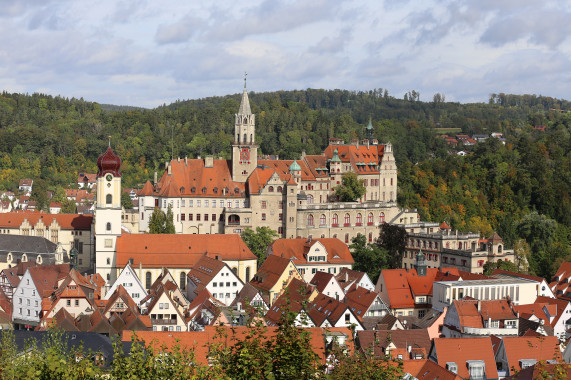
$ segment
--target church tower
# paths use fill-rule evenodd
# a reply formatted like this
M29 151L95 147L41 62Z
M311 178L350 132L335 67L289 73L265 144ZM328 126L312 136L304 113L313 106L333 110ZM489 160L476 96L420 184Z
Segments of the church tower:
M232 144L232 180L238 182L245 182L257 165L257 160L258 146L255 141L255 116L251 111L246 85L246 78L244 78L244 87L240 107L238 112L235 116L235 126L234 141Z
M108 287L115 279L116 272L112 270L116 264L116 240L121 234L121 218L122 214L121 199L121 174L119 170L121 165L121 160L113 151L109 145L105 153L100 156L97 161L98 170L96 182L97 182L97 193L95 213L95 246L96 250L95 265L95 272L100 274L107 283Z

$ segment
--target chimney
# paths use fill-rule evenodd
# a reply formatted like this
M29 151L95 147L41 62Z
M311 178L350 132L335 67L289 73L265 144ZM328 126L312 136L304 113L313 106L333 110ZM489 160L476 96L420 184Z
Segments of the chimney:
M154 180L153 184L155 185L158 181L158 178L156 170L154 173Z
M178 163L180 163L180 157L178 157L177 160Z
M168 164L167 167L167 174L170 175L172 174L172 165L171 167L170 163L166 163Z
M477 302L477 308L478 312L481 312L481 302L479 299Z
M212 168L213 166L213 156L210 155L205 157L205 168Z

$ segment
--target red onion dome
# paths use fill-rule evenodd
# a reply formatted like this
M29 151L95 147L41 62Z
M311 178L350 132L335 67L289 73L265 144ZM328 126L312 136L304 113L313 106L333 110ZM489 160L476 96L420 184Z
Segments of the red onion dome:
M105 153L100 156L97 161L98 170L97 177L101 177L110 172L114 177L121 177L121 173L119 171L121 164L121 160L112 150L109 146Z

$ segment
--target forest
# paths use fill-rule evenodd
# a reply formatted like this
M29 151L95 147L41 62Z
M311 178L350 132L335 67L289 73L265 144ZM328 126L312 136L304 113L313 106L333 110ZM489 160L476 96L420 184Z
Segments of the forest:
M496 231L503 237L508 248L525 241L522 251L529 256L530 272L550 278L559 262L570 255L571 201L571 105L569 101L538 95L491 94L487 102L466 104L446 102L444 95L435 94L432 102L421 102L415 90L398 99L382 89L360 92L337 90L308 89L249 94L252 110L256 115L256 138L262 154L277 155L281 158L299 158L302 152L318 155L327 146L329 137L349 140L364 137L365 127L371 119L378 141L393 143L398 169L399 192L397 201L401 207L417 208L423 220L440 222L446 220L452 227L461 231L478 231L485 237ZM74 187L79 172L96 173L96 159L105 150L111 135L111 145L123 160L123 186L138 187L164 169L164 163L172 157L195 157L207 155L229 158L234 125L234 115L239 108L240 94L181 101L151 109L102 105L88 101L41 94L18 94L3 92L0 96L0 190L16 190L20 178L34 178L34 194L40 206L46 202L42 195L49 188L61 196L64 188ZM464 157L457 156L439 135L488 134L499 131L505 138L505 145L494 137L465 149L469 154ZM534 130L539 125L546 127L544 131Z

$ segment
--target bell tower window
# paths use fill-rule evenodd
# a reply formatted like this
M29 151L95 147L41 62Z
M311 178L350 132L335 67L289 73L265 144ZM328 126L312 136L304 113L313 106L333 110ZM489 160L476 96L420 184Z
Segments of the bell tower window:
M107 194L106 197L106 204L112 204L112 196L111 194Z

